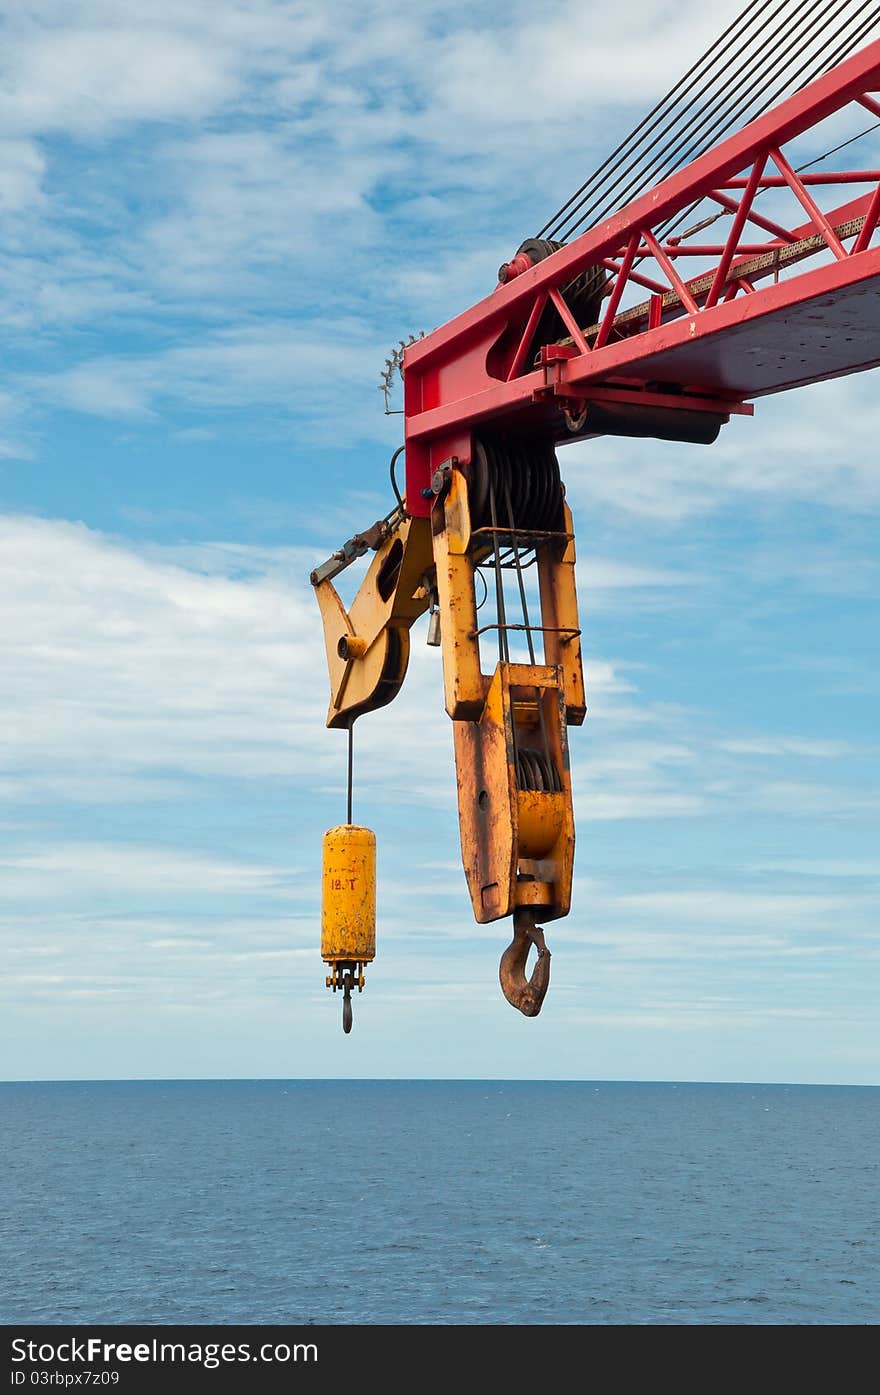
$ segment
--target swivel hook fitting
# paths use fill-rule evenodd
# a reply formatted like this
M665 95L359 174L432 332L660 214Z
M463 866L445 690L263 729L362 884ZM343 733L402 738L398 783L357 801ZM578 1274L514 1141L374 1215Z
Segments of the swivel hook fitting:
M352 1028L353 1020L351 993L354 982L352 971L348 970L342 975L343 995L342 1020L344 1034L349 1034Z
M534 909L528 906L516 908L513 916L514 938L501 957L499 974L502 990L507 1001L527 1017L533 1017L539 1014L550 980L550 952L545 943L543 929L535 925ZM525 972L529 951L534 944L538 957L530 978L526 979Z

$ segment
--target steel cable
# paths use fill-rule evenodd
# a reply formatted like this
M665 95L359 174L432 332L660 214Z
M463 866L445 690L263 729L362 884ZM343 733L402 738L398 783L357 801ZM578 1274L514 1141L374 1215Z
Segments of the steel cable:
M854 14L849 0L830 0L824 7L780 16L789 0L778 4L762 27L759 22L768 8L768 2L738 18L619 147L541 230L559 241L571 236L595 213L592 226L617 208L622 207L650 182L662 179L712 146L725 130L757 117L786 92L799 90L855 49L880 17L880 5L864 17L863 3L856 3ZM752 52L732 73L728 64L726 85L697 111L696 140L692 116L683 135L679 125L711 88L706 82L682 108L672 112L670 101L693 73L709 74L722 56L726 39L742 39L741 20L750 19L750 35L733 55L736 62L759 30L763 48L757 57ZM647 169L642 162L671 131L675 131ZM793 73L792 66L820 43L824 46ZM648 142L660 122L667 118L665 127ZM845 35L831 54L827 48ZM631 175L635 175L621 192L621 184ZM777 26L768 34L767 23ZM642 138L627 152L638 135Z
M811 12L799 32L792 29L790 18L767 39L791 41L797 32L799 42L796 51L788 49L781 54L771 51L761 56L746 73L746 80L752 84L744 93L744 84L733 90L725 89L696 114L702 120L695 142L692 129L672 137L648 170L643 169L616 198L616 207L626 206L650 182L661 180L711 147L724 133L753 119L770 106L809 70L808 81L826 68L829 59L825 58L811 69L809 63L792 75L789 69L822 36L832 10L839 9L839 0L828 0L823 9ZM577 221L569 223L560 236L569 237L583 225L589 214L585 213ZM782 80L768 95L768 84L776 82L784 74ZM841 32L839 28L831 37L833 42ZM844 23L843 28L852 22L851 14ZM859 40L850 35L852 46Z
M623 193L617 195L617 207L623 207L641 192L649 182L661 181L711 147L724 132L741 124L753 101L758 100L766 93L766 82L775 80L790 62L788 53L779 54L770 50L758 58L746 75L746 80L755 79L743 96L744 83L735 89L723 89L715 95L714 101L699 109L695 117L703 119L695 144L693 129L678 133L661 151L650 169L640 171ZM822 21L839 0L827 0L824 10L813 16L811 30L799 36L804 40L799 52L820 32ZM767 38L784 42L795 36L791 27L776 31ZM586 221L587 213L564 230L563 237L571 236ZM762 111L776 98L770 97Z
M582 209L586 199L581 199L558 224L554 219L555 238L564 238L581 226L592 213L600 211L594 222L599 220L613 198L615 207L622 206L664 167L663 161L672 146L682 137L681 124L695 105L708 96L711 102L719 100L719 89L710 82L697 91L690 93L688 102L672 111L670 118L649 144L643 142L625 168L619 170L616 181L608 188L606 178L594 192L593 201L574 223L572 217ZM752 76L757 62L753 53L749 53L741 65L732 71L729 63L725 69L726 85L720 89L721 101L733 83ZM797 14L786 16L766 37L768 43L792 37L788 28L801 22ZM781 0L767 21L772 24L789 5L791 0ZM672 132L671 137L655 157L651 168L645 168L644 163L648 156ZM752 35L733 57L735 61L750 46ZM767 60L767 49L758 54L757 64ZM635 175L623 193L619 192L623 183L631 175ZM683 136L686 141L693 130L693 118ZM708 104L698 109L698 114L707 110ZM669 168L675 168L674 157ZM829 5L838 0L828 0Z
M825 57L818 66L808 64L801 68L792 81L802 80L792 91L800 91L823 72L828 71L855 49L868 32L880 21L880 5L876 5L854 35L851 33L831 58ZM657 235L661 237L669 237L699 206L702 200L698 200L657 228ZM785 84L766 100L765 104L750 119L754 120L778 100L787 86L789 79ZM799 166L799 170L805 168L817 161L810 161L807 165ZM829 151L817 158L822 159L835 151ZM833 37L837 37L842 30L838 30ZM842 144L834 149L843 148Z
M691 67L675 85L654 107L605 160L583 185L576 191L535 236L541 237L547 234L550 228L561 223L569 208L592 186L594 182L627 148L644 131L645 135L650 134L658 122L646 126L656 116L659 120L661 112L667 111L677 93L691 78L695 78L706 63L710 69L722 55L716 52L724 41L732 37L739 26L745 23L750 17L746 8L705 54ZM771 4L773 0L764 0L761 12ZM620 164L619 159L617 165L612 167L611 174Z

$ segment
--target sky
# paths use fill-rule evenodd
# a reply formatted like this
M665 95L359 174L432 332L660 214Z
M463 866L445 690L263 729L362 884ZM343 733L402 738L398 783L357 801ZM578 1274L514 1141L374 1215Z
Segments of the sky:
M877 376L871 372L763 401L709 447L604 439L567 446L559 456L575 521L589 716L570 736L578 836L572 914L548 927L553 979L540 1017L526 1021L503 1001L497 968L511 925L474 925L460 860L451 725L444 713L439 655L416 624L409 676L397 701L356 726L355 814L378 838L378 951L347 1038L319 956L322 832L345 819L346 736L324 728L329 688L310 568L389 508L388 459L402 437L376 389L384 359L398 340L440 324L493 290L497 271L706 47L739 6L636 0L621 48L617 12L605 6L519 3L317 4L315 0L156 0L140 14L109 0L15 0L5 7L0 106L0 605L4 642L0 681L0 1079L401 1076L879 1083L880 853ZM875 135L853 159L880 157Z

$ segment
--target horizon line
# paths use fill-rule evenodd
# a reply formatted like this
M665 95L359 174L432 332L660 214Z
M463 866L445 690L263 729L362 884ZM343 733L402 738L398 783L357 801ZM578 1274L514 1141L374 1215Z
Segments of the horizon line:
M553 1084L602 1086L608 1085L733 1086L820 1089L879 1089L880 1083L874 1082L729 1079L716 1080L696 1079L645 1078L480 1076L388 1076L363 1077L325 1076L302 1077L288 1076L133 1076L129 1077L25 1077L0 1080L0 1086L29 1085L194 1084L278 1084L312 1085L343 1084L352 1085L389 1084L510 1084L549 1085Z

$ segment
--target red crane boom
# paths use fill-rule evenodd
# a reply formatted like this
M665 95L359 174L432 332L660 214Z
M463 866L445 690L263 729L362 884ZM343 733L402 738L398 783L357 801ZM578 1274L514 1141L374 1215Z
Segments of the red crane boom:
M880 217L880 169L798 174L784 148L851 104L880 117L880 41L876 41L652 189L609 219L538 262L525 250L500 270L501 284L487 298L405 350L406 506L414 516L431 512L430 481L435 470L452 458L467 467L476 430L550 432L557 443L607 433L711 441L731 413L751 414L750 399L869 368L880 362L880 248L869 245ZM672 218L706 199L732 219L727 237L715 245L662 237L662 227ZM604 313L592 325L579 323L570 291L590 267L607 272ZM756 196L768 189L789 189L797 223L764 216L754 207ZM857 184L868 186L863 193L823 212L817 200ZM686 257L716 258L714 265L692 278L682 270ZM561 333L548 343L538 330L553 307ZM623 311L620 304L635 286L650 295Z
M403 351L406 488L390 515L354 537L311 574L323 615L332 694L327 725L351 729L357 717L394 699L406 674L412 623L430 610L429 643L442 645L444 699L453 727L464 870L477 923L513 917L513 937L498 971L503 993L525 1016L537 1016L549 983L550 956L539 921L561 919L570 909L575 841L567 728L582 723L586 709L575 579L574 530L554 450L561 443L608 434L710 443L733 414L753 414L750 399L869 368L880 363L880 247L871 245L880 220L880 168L815 172L814 167L857 136L820 155L821 124L850 106L880 118L880 45L877 40L566 246L532 237L499 272L500 285L483 301ZM346 1031L351 1027L350 996L375 954L373 873L363 851L374 835L353 825L349 823L327 834L322 953L331 970L326 984L344 993ZM370 547L377 553L350 611L331 585L336 574ZM696 240L720 219L730 220L726 236L714 242ZM495 618L482 623L478 612L492 589ZM499 646L494 669L486 669L493 641ZM532 948L538 957L530 979L525 971Z

